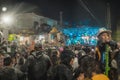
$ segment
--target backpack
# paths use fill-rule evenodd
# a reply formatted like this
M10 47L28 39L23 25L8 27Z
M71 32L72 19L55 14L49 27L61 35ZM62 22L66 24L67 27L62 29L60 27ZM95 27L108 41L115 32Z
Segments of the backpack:
M37 56L34 56L33 62L31 66L32 66L33 77L34 76L36 78L40 78L45 76L47 71L47 63L45 59L44 54L41 54Z

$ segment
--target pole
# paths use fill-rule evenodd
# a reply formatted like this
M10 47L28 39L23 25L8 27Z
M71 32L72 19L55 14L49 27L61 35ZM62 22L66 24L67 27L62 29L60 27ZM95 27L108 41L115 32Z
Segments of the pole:
M111 18L110 9L110 5L111 4L107 3L107 15L106 19L107 17L107 21L106 25L107 29L111 29Z
M60 11L60 27L62 27L63 21L63 16L62 18L63 13L64 12Z

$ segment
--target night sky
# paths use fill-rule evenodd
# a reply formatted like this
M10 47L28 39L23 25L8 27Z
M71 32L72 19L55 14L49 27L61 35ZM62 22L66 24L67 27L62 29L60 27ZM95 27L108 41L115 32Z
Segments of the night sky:
M63 21L65 22L69 22L71 24L82 24L93 25L106 26L106 11L107 7L106 5L108 1L110 4L111 12L111 16L112 26L114 26L115 28L117 20L120 18L120 4L119 6L120 1L118 0L0 0L2 4L0 5L5 6L9 6L8 8L9 10L13 10L19 7L16 12L33 12L37 14L41 15L54 19L59 20L60 18L60 11L64 12L63 13Z

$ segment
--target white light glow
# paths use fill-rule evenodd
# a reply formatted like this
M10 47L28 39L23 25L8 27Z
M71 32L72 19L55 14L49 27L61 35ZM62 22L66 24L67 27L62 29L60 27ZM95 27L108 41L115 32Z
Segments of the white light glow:
M24 39L24 37L22 35L20 38L20 41L23 41Z
M39 40L46 38L42 35L40 35L39 38Z
M13 20L13 17L8 15L4 15L3 17L2 15L2 21L6 24L12 24Z
M8 8L4 7L2 9L3 12L7 11L7 9Z

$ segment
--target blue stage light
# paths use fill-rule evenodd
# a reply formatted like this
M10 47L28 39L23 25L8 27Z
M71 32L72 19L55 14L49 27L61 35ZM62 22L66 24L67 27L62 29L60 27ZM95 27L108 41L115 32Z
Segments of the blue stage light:
M85 26L81 26L83 27L75 28L65 28L61 30L66 37L67 35L66 41L65 39L66 43L65 41L66 45L73 45L78 44L87 45L85 44L90 45L96 45L97 43L97 36L96 38L99 29L101 28L99 27L95 27Z

